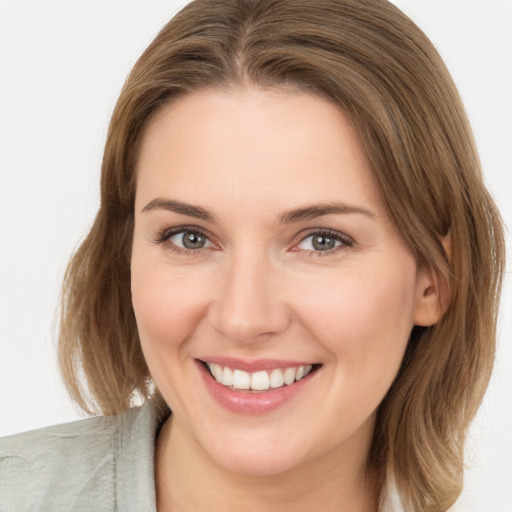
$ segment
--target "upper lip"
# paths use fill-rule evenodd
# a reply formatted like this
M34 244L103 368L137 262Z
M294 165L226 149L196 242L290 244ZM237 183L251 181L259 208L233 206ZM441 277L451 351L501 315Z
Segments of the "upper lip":
M200 358L199 360L206 363L214 363L222 366L245 371L250 373L265 370L270 370L278 368L285 368L305 366L318 364L318 363L307 361L303 361L265 358L256 360L242 359L230 357L215 356Z

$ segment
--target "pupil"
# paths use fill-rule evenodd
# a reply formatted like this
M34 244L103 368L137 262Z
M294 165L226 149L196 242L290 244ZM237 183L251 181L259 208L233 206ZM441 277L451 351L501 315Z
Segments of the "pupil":
M198 249L203 247L205 243L205 238L201 235L197 233L192 232L188 232L183 235L182 241L185 248L190 249Z
M314 237L313 236L312 244L313 242L313 246L316 250L323 251L329 250L334 248L335 244L335 239L330 237L319 235Z

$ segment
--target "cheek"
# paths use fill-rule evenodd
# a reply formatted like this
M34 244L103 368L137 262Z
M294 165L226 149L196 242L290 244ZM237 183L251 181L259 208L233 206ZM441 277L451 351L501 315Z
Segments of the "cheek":
M204 294L199 286L195 286L190 276L174 275L169 270L158 265L138 265L136 260L132 265L132 301L142 347L147 359L151 359L153 350L158 355L174 349L185 342L203 314Z
M336 425L345 425L344 435L349 435L355 428L368 420L384 398L399 370L413 325L415 266L410 272L398 273L379 280L374 279L371 272L350 272L337 281L337 285L324 283L321 290L309 285L309 293L296 296L308 297L301 307L303 323L330 355L329 367L333 369L329 385L324 397L324 402L336 419ZM331 435L335 436L340 434L336 429Z
M371 382L379 375L394 376L399 367L413 326L416 272L414 263L405 265L387 273L381 271L378 275L369 268L355 268L336 279L307 286L308 293L297 292L295 296L304 297L300 310L303 322L338 363L343 366L343 375L351 374L354 378L358 375L363 376Z

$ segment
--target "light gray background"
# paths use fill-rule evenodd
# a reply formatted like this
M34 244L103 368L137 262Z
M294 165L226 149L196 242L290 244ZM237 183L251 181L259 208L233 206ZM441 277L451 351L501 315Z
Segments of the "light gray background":
M136 59L166 21L186 2L175 0L0 0L0 436L79 418L61 384L55 362L55 314L61 280L67 260L92 221L98 202L98 180L101 155L110 114L125 77ZM450 67L467 108L481 153L486 178L509 226L512 220L512 0L394 0L396 4L412 17L434 42ZM466 487L459 504L465 512L512 512L512 306L511 279L508 275L502 312L496 370L482 408L473 427L467 449Z

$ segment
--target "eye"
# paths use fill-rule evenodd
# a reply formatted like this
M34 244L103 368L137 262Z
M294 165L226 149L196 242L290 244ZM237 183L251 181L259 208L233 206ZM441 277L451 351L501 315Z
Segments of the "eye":
M315 252L326 252L335 251L340 248L348 246L349 247L353 245L353 241L347 236L339 233L328 231L320 231L318 232L312 233L301 240L295 247L299 250L303 250Z
M197 231L189 230L184 230L174 233L167 237L167 240L175 246L179 248L190 250L196 250L201 249L212 246L211 241L202 233Z
M160 244L173 251L179 254L191 255L198 251L210 248L218 248L211 240L209 236L205 234L202 230L194 227L180 226L179 227L163 229L156 234L155 239L155 243Z

